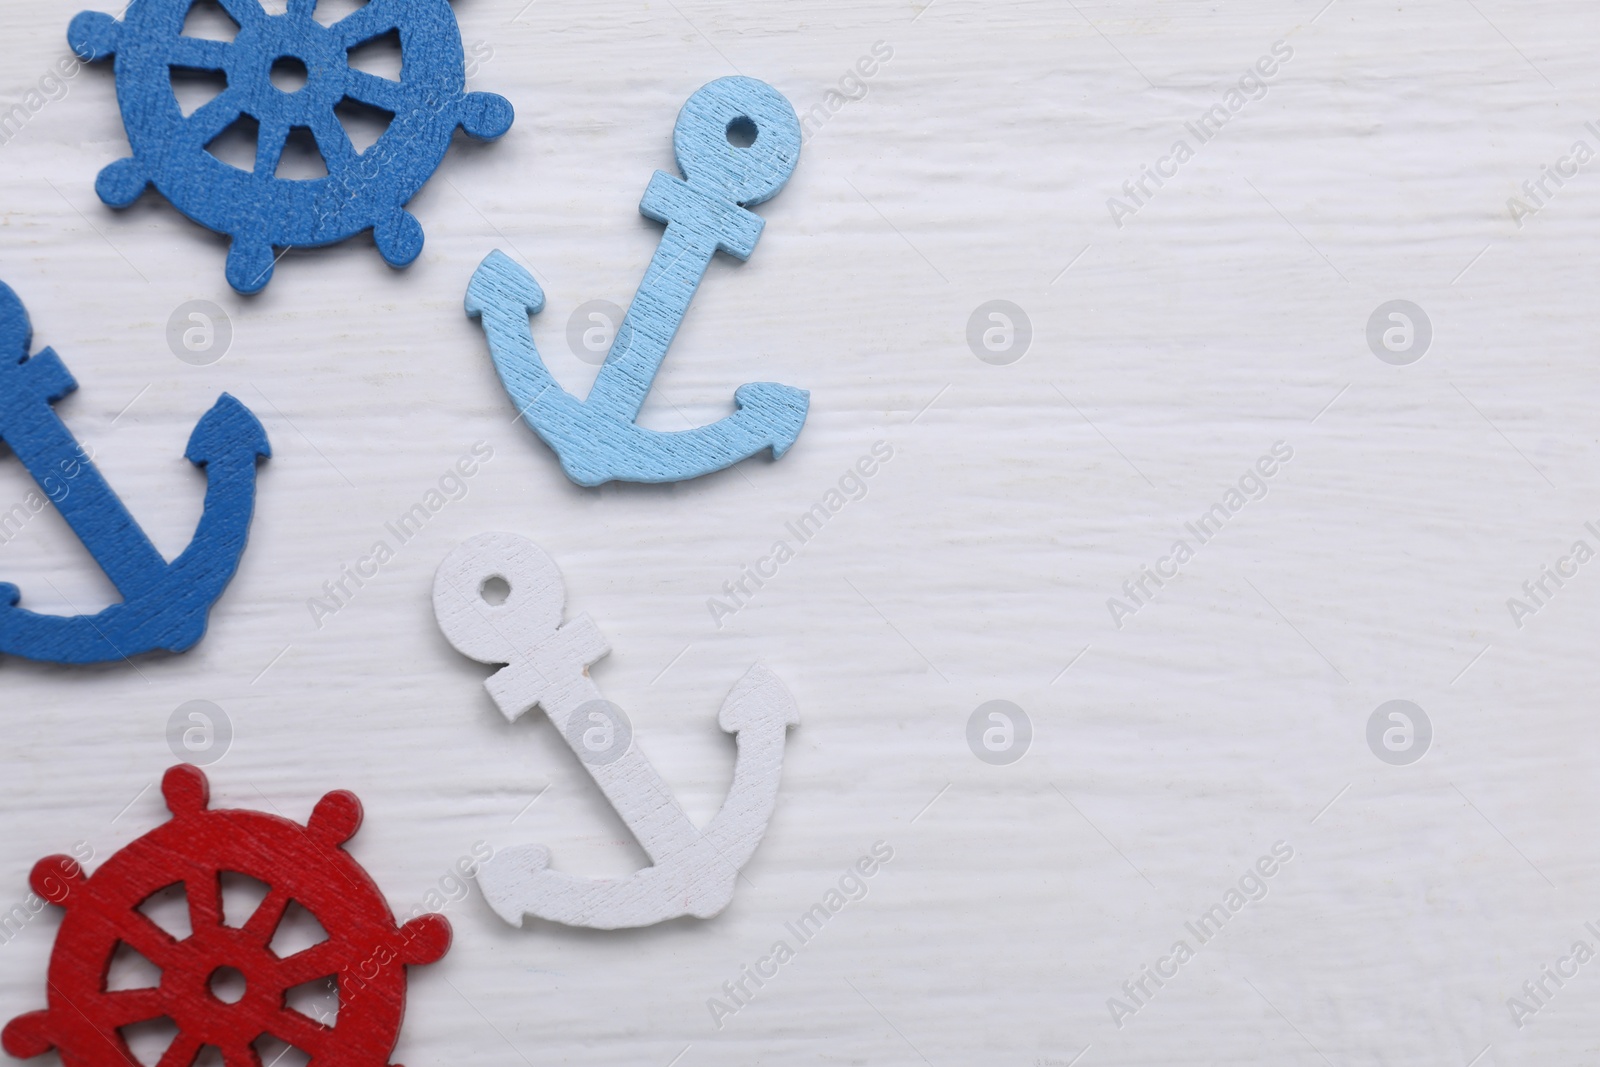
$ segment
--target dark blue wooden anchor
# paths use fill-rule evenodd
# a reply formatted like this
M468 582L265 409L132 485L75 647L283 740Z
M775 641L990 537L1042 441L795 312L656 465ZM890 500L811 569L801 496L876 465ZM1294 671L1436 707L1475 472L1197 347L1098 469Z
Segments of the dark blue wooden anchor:
M480 317L500 379L530 427L556 452L570 480L589 487L611 481L674 482L721 470L768 448L780 458L795 441L807 417L808 392L775 383L747 383L734 392L738 411L713 424L677 433L648 430L635 422L675 334L716 251L744 260L752 253L765 222L747 208L773 197L787 181L799 160L801 129L790 102L769 85L743 76L712 81L692 95L681 110L674 131L674 151L683 179L657 171L648 185L639 211L667 228L588 397L582 402L561 388L548 371L533 342L528 316L542 310L545 296L534 278L500 251L490 253L475 272L464 301L468 316Z
M0 582L0 652L56 664L109 662L156 650L185 651L205 634L208 612L234 574L246 543L254 503L257 460L271 453L262 425L244 405L225 393L195 427L186 450L187 459L206 470L208 485L202 517L189 547L170 565L153 545L53 410L52 404L77 388L76 382L52 348L30 356L32 327L21 301L9 287L0 282L0 434L42 489L75 463L69 490L51 495L59 511L120 593L122 600L95 615L47 616L18 607L18 587Z

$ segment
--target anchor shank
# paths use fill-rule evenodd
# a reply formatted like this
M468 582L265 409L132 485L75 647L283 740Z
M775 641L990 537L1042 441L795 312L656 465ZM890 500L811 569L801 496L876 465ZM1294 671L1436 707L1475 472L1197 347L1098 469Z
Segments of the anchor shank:
M640 207L641 213L668 225L585 403L598 414L623 422L634 422L715 252L721 250L742 260L750 255L765 223L758 215L659 170L652 178Z
M599 373L585 404L598 414L623 422L635 421L715 249L695 240L696 236L670 224L617 333L613 347Z
M572 720L586 707L604 698L585 668L607 650L603 639L587 616L567 623L526 650L520 662L507 665L488 680L486 687L507 721L514 721L528 708L537 704L573 751L652 860L657 862L692 844L701 836L677 803L669 789L633 739L621 755L602 763L582 749ZM467 582L468 589L480 583Z
M5 439L122 596L129 600L164 573L167 563L136 522L43 395L19 390L0 399L0 417L6 430ZM23 365L22 370L45 359L48 349Z
M545 706L547 715L578 756L597 785L653 863L658 863L694 845L702 836L680 806L669 788L634 739L621 756L604 763L591 760L579 749L568 726L571 718L587 700L599 699L599 690L585 677L585 688L591 691L582 701L566 700L558 702L556 707Z

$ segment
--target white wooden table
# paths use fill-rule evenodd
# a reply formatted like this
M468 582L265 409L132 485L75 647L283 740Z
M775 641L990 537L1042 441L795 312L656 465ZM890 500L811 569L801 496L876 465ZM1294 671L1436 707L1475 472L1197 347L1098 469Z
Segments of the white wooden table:
M223 390L255 409L273 440L249 548L202 644L189 654L85 671L2 663L0 910L23 899L32 862L83 841L101 858L166 817L153 783L174 760L168 720L193 699L222 708L232 740L208 768L218 803L305 816L322 791L346 786L365 801L368 822L350 846L399 910L460 893L450 871L475 845L549 844L566 870L625 874L643 860L572 754L539 715L508 726L431 619L430 576L450 547L483 530L517 531L546 548L615 650L594 672L695 820L709 820L726 788L733 752L714 715L730 685L758 659L785 678L801 704L775 818L727 913L630 933L506 927L474 892L447 905L456 945L414 980L397 1062L436 1065L1050 1064L1576 1064L1594 1058L1600 965L1589 961L1524 1014L1507 1005L1598 927L1600 562L1580 565L1529 614L1507 606L1600 523L1594 249L1600 234L1600 164L1572 159L1574 141L1600 152L1600 22L1577 2L994 3L460 0L474 87L511 98L517 123L497 145L458 144L413 206L428 243L409 271L390 271L366 238L284 257L264 294L240 299L223 282L224 244L152 195L117 213L94 197L95 172L128 151L106 67L57 82L0 150L0 271L82 386L57 407L165 554L181 551L198 517L204 479L181 457L190 426ZM587 300L627 303L661 230L635 210L652 169L668 169L676 108L699 84L735 71L772 82L810 119L804 156L749 264L714 263L646 408L646 424L673 429L724 415L739 383L776 380L812 390L811 419L792 454L674 487L577 489L516 415L460 302L473 267L495 247L537 272L550 300L534 331L558 378L581 393L596 371L565 344L569 316ZM0 543L0 572L40 611L101 606L113 592L52 510ZM0 46L0 112L63 60L74 3L10 3ZM493 457L335 613L309 606L476 446ZM46 911L0 943L0 1017L40 1007L56 916ZM168 348L168 317L192 299L220 305L233 333L223 359L197 367ZM968 747L968 717L987 700L1013 701L1032 723L1025 758L995 765ZM1424 710L1433 736L1422 760L1396 766L1368 748L1368 718L1397 698ZM1368 317L1392 299L1419 305L1433 333L1420 361L1387 363L1368 344ZM788 930L877 843L893 857L804 944ZM709 604L783 538L798 550L736 613ZM708 1004L783 940L795 951L736 1012ZM1002 320L968 318L993 299L1022 308L1032 340L1012 363ZM837 489L847 500L803 546L785 526ZM1558 165L1570 175L1522 219L1507 202ZM8 452L0 468L0 513L33 486ZM845 478L875 448L893 455L868 478Z

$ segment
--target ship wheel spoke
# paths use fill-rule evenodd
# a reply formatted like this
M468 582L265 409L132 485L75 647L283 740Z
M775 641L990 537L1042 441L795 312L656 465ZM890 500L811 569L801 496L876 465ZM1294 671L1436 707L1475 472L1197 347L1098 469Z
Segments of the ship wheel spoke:
M165 1000L158 988L144 988L101 993L95 1013L104 1027L114 1029L163 1017L167 1012Z
M238 24L242 27L265 20L268 16L258 0L218 0L225 12Z
M286 1008L275 1011L265 1024L266 1033L305 1052L314 1059L321 1054L332 1029L291 1009Z
M262 1067L262 1061L259 1053L250 1042L241 1042L228 1044L221 1049L225 1067Z
M345 94L359 102L386 110L397 115L403 114L408 108L408 94L400 83L352 68L347 75Z
M127 913L116 932L118 938L159 968L164 968L168 965L177 942L174 937L141 911L134 910Z
M397 0L369 0L371 1L329 28L337 40L347 49L397 28L404 8Z
M157 1067L191 1067L199 1052L202 1043L200 1037L180 1031L174 1038L159 1060Z
M185 36L180 36L171 41L171 52L168 58L168 65L198 70L223 70L231 42Z
M344 128L330 108L313 119L312 131L329 173L338 174L350 166L357 159L357 154Z
M275 176L289 133L289 124L275 117L262 122L258 131L256 153L253 171L256 176L270 179Z
M221 927L223 920L220 877L216 870L209 870L199 875L185 880L185 891L188 901L191 929L195 935Z
M289 989L316 979L337 975L343 967L345 952L330 938L281 960L277 970L277 979L281 988Z
M185 128L186 135L193 140L195 148L201 150L240 116L243 110L231 90L226 90L198 109L188 118Z
M287 12L291 17L302 18L311 18L317 4L317 0L288 0Z
M244 934L259 945L266 946L270 943L292 898L288 890L281 886L274 886L257 907L242 929Z

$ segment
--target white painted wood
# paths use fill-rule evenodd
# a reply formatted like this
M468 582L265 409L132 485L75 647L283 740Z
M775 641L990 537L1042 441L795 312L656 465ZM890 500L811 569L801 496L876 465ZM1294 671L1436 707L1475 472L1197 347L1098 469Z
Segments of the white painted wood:
M494 533L474 536L447 556L436 574L433 593L435 614L442 631L458 651L480 662L504 665L484 683L504 717L512 723L535 704L544 710L652 863L627 879L586 879L550 869L549 849L534 844L501 849L477 875L488 904L507 922L520 926L525 915L570 925L614 929L645 926L686 915L708 918L721 912L732 899L738 875L762 839L777 801L787 729L799 723L798 708L778 677L760 665L752 667L728 695L717 722L739 742L732 784L719 813L703 831L693 825L634 737L625 711L604 698L588 676L588 665L610 651L588 615L561 624L566 592L555 564L537 545L514 534ZM499 583L498 597L489 597L490 582Z

